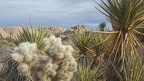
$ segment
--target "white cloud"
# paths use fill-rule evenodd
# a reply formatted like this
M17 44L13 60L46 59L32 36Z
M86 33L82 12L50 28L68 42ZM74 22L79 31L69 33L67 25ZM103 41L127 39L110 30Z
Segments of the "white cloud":
M94 0L0 0L1 1L0 6L1 13L0 14L0 26L16 25L29 24L29 19L36 24L43 24L48 26L52 26L69 27L74 26L80 24L85 24L83 25L89 24L93 24L93 25L90 26L95 26L94 24L99 24L97 23L103 22L107 22L107 21L104 15L94 8L94 6L98 6L92 1ZM91 25L87 25L89 26Z

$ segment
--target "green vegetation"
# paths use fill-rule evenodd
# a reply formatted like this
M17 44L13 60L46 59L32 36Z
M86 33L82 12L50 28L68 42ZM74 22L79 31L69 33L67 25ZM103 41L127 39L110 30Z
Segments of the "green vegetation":
M142 46L140 42L135 35L135 33L139 33L140 34L136 29L142 27L144 25L143 21L144 19L143 17L144 13L144 9L143 0L112 0L108 0L105 2L102 0L102 5L99 4L99 6L107 13L104 13L108 18L112 24L115 31L117 31L117 33L112 36L111 39L112 39L110 44L112 49L109 51L114 52L110 55L113 57L117 57L118 52L120 52L120 56L119 60L121 59L125 59L129 57L133 58L137 58L138 56L138 55L135 49L135 43L138 46ZM133 50L131 54L130 51L132 50ZM117 47L114 49L112 48ZM127 49L129 50L126 50ZM113 59L114 61L114 58Z
M4 81L8 81L11 79L15 80L15 78L22 77L21 74L25 74L21 81L26 81L23 79L27 79L33 81L37 81L37 77L42 81L48 80L49 81L56 81L60 80L65 81L79 81L97 81L101 80L106 81L144 81L144 65L142 62L142 58L137 50L144 47L139 38L138 35L144 35L140 30L144 28L144 0L106 0L108 1L101 0L101 3L98 3L95 1L103 10L97 9L105 15L112 25L113 31L109 31L105 29L107 24L103 23L99 24L100 31L80 31L73 33L70 37L71 40L76 47L73 49L70 45L62 45L61 39L54 36L47 39L43 39L50 35L43 31L43 26L40 26L38 31L36 27L31 25L31 30L27 27L23 27L23 31L18 39L11 39L18 47L15 48L13 54L5 66L0 74L6 80ZM74 57L72 55L74 49L77 50L78 48L79 54ZM42 51L45 52L45 55L41 55L38 51ZM35 75L29 76L29 71ZM5 41L1 41L4 43L5 45ZM28 50L32 48L32 50ZM73 77L74 71L75 73ZM36 46L38 49L37 51ZM19 72L21 73L14 73Z
M91 32L84 31L80 33L77 32L75 33L70 37L72 41L80 51L80 54L84 54L85 56L86 52L91 51L89 50L91 47L91 43L93 39L92 34L91 36Z
M109 20L111 23L113 28L117 33L111 35L110 39L108 40L110 41L108 45L109 47L109 51L107 52L109 55L109 59L113 64L122 77L123 78L124 78L123 75L125 65L133 60L140 59L138 52L136 47L143 47L143 46L137 37L136 34L141 34L142 36L142 33L138 31L138 29L144 26L144 22L143 24L144 18L144 4L143 0L107 0L106 2L103 0L101 0L102 4L98 4L104 11L104 12L98 9L100 11L105 15L106 15ZM114 73L112 74L110 73L107 75L108 79L107 81L118 81L118 79L114 79L116 74ZM108 67L109 70L114 70L112 69L111 68L111 63Z
M131 63L126 63L126 66L124 67L123 76L117 71L116 67L112 64L114 70L115 70L117 77L118 75L119 81L144 81L144 66L141 62L140 64L140 61L134 60L136 61L132 61Z
M106 72L103 74L106 76L106 80L109 81L130 81L134 79L134 81L141 81L139 78L144 75L140 74L142 73L143 67L140 67L136 65L137 63L142 62L138 52L137 49L138 48L143 48L143 46L139 40L137 36L137 34L142 35L144 35L144 34L138 31L142 28L143 28L144 24L144 4L143 0L106 0L108 1L101 0L102 4L98 4L103 10L102 12L99 8L98 10L104 14L108 19L111 23L114 30L114 31L109 32L103 31L105 32L98 32L101 33L94 36L94 34L89 34L91 38L91 40L87 43L83 43L81 40L85 40L85 38L84 38L80 40L78 41L81 42L81 46L84 45L83 47L86 48L82 51L90 51L96 55L103 53L104 53L104 61L108 62L107 63L105 66L106 68ZM101 31L102 31L105 25L104 24L100 24ZM92 46L95 46L96 49L94 51ZM78 42L74 42L75 45L79 44ZM95 37L96 39L93 44L93 42L92 42ZM132 66L130 68L128 65L128 64ZM78 39L75 35L76 40ZM105 36L104 33L108 35ZM99 37L100 34L104 34L100 36ZM82 63L84 64L88 63L87 61L86 63ZM127 70L130 69L131 71ZM86 60L86 59L87 58L83 59ZM137 61L137 62L134 61L138 60ZM143 66L143 64L140 65ZM135 78L135 79L133 78L134 76ZM89 54L91 53L86 53ZM135 63L130 63L133 62Z
M87 65L89 66L84 66L81 62L78 66L77 77L75 79L78 81L98 81L98 78L102 75L103 71L101 70L100 69L99 65L94 67L92 65L94 60L90 61L91 62Z
M43 51L45 46L43 40L44 38L49 36L48 32L47 34L46 31L43 30L43 26L41 24L37 30L37 28L34 24L34 27L31 23L30 25L30 28L26 27L28 26L23 26L22 30L23 28L23 32L20 32L20 36L16 39L12 39L11 37L11 39L13 42L14 43L17 45L19 45L19 43L24 42L37 43L38 47L38 49L42 51L42 49Z
M103 58L105 57L103 57L105 53L105 50L107 46L109 37L111 36L108 35L100 32L88 31L84 31L79 33L77 32L75 33L70 37L72 41L78 48L80 52L78 56L79 56L78 61L78 65L79 65L78 67L77 76L75 77L74 78L80 81L98 81L99 78L102 79L104 78L100 78L100 75L101 77L103 72L100 72L101 69L98 67L102 67L103 62L104 64Z

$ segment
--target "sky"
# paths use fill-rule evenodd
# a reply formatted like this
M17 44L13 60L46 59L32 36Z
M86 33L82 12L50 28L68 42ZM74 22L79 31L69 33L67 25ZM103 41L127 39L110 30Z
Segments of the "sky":
M105 16L97 10L94 6L95 6L98 8L99 8L97 4L92 0L0 0L0 27L15 26L29 25L31 21L33 25L34 24L39 25L41 24L45 26L51 27L52 26L56 26L64 28L69 28L78 25L84 25L88 28L91 29L95 29L100 23L105 22L106 22L108 26L110 25ZM100 2L100 0L95 0L98 2Z

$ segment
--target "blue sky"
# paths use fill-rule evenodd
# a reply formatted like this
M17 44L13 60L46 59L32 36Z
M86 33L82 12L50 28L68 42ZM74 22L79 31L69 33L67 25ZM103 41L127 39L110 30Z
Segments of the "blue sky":
M69 28L73 26L79 25L83 25L82 24L90 28L95 28L97 27L99 23L104 22L108 23L108 20L107 22L106 17L93 7L95 6L99 8L93 0L0 0L0 11L1 9L0 16L0 27L13 26L29 25L30 21L34 24L42 24L49 27L52 26L56 26L65 28ZM99 0L95 0L99 2L101 1Z

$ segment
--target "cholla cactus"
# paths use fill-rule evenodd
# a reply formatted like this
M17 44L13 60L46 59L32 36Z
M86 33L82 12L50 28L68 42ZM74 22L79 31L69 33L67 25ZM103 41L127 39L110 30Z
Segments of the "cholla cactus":
M18 66L14 69L16 70L12 70L12 72L17 72L17 73L19 76L11 81L17 81L15 80L21 81L19 80L24 81L33 81L33 77L32 74L33 76L31 69L36 67L37 66L38 68L38 64L37 64L39 59L38 56L39 53L37 49L37 44L35 43L31 44L28 42L25 43L21 43L18 47L14 48L14 52L11 54L12 60L14 60L17 64L18 62ZM25 79L19 79L19 77L22 77L25 76Z
M54 36L50 36L52 37L46 38L44 40L46 45L45 49L46 51L46 55L50 56L53 60L53 64L55 64L56 69L53 70L56 70L56 76L55 76L51 79L54 81L70 81L73 75L73 74L77 69L77 64L75 59L72 55L73 49L72 47L68 45L66 46L67 45L62 45L61 40L60 38L55 38Z
M44 55L40 54L37 48L37 44L35 43L29 44L31 43L25 42L27 43L21 43L18 47L14 48L14 52L11 55L11 60L9 60L9 62L13 61L16 63L12 64L11 65L11 66L15 66L15 69L11 68L9 68L10 72L9 74L7 70L7 75L5 73L5 76L9 75L13 74L11 73L16 73L15 76L11 77L7 77L9 78L8 81L70 81L73 75L73 74L77 69L77 64L75 59L72 55L73 49L71 46L67 45L62 45L61 40L60 38L55 38L55 36L50 36L52 37L46 38L44 40L46 46L45 49L45 53ZM25 78L20 78L23 77Z

